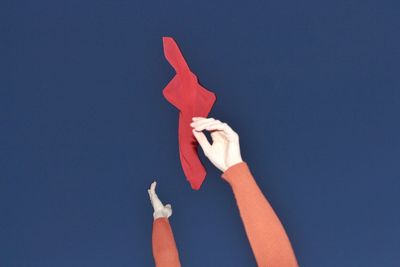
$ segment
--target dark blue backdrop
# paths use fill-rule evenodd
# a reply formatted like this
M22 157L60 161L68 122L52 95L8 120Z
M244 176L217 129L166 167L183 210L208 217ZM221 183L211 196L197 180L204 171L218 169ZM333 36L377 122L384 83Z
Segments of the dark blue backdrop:
M400 194L400 127L399 123L400 105L400 24L399 1L249 1L245 4L226 1L109 1L14 1L2 0L0 7L0 267L152 266L151 243L152 212L146 189L154 178L159 182L159 195L163 201L172 203L174 211L171 221L184 266L255 266L230 188L219 178L220 173L201 155L209 172L201 191L192 191L183 176L178 155L177 132L177 111L163 98L161 91L172 77L173 71L162 55L161 36L175 36L192 68L205 86L217 94L218 99L211 116L228 122L240 135L243 155L286 228L302 266L400 266L400 216L399 212Z

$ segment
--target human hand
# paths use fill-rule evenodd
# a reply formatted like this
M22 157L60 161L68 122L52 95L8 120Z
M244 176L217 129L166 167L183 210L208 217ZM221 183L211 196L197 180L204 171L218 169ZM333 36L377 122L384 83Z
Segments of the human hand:
M150 200L154 210L153 214L154 220L160 217L165 217L167 218L171 216L172 214L172 208L170 204L168 204L164 206L162 202L159 199L155 191L155 189L157 184L155 181L151 184L150 189L147 190L149 195Z
M231 129L229 125L213 118L193 117L190 125L192 128L193 134L200 145L205 155L217 168L223 172L233 165L242 161L240 152L239 137L237 133ZM204 133L202 131L204 130L209 131L213 142L210 145Z

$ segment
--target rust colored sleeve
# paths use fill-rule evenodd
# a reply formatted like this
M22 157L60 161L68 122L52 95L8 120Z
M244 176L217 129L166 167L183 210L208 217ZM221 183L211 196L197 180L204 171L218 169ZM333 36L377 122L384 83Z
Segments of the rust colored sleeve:
M167 218L159 218L153 221L152 240L152 245L153 255L155 262L156 267L181 267L178 252L176 245L171 227Z
M269 203L261 191L253 177L246 162L240 162L228 168L221 176L224 179L231 185L244 226L247 236L259 267L298 267L297 261L289 240L282 224Z

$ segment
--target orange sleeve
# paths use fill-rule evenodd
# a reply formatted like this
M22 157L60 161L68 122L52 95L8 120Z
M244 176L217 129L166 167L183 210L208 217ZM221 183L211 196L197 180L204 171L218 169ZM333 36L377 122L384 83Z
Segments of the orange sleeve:
M153 221L152 242L152 249L156 267L181 267L178 252L171 227L167 218L159 218Z
M289 240L283 227L278 217L256 183L252 175L246 162L240 162L228 168L221 176L224 179L231 185L244 226L249 241L259 267L298 267L297 261Z

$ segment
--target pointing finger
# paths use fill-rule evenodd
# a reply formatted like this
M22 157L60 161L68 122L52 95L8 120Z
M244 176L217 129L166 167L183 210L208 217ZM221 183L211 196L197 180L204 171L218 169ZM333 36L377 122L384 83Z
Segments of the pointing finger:
M150 190L152 193L155 193L156 184L158 184L154 181L151 185Z
M199 120L200 119L204 119L204 117L192 117L192 120L195 121Z
M211 131L218 130L222 131L229 136L231 135L235 135L236 134L231 128L230 126L225 123L219 123L217 124L209 125L205 128L207 131Z
M195 126L195 130L197 131L201 131L205 129L208 126L212 124L218 123L222 123L218 120L208 120L210 121L205 121L205 122Z
M215 121L215 119L213 118L201 118L203 119L199 119L195 121L194 121L191 123L190 124L191 127L195 128L199 127L199 126L211 121Z

